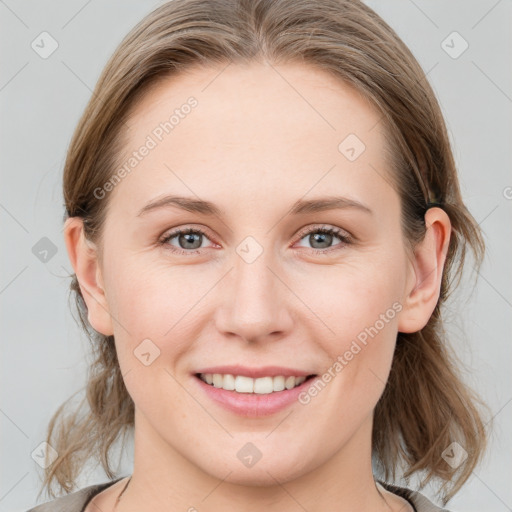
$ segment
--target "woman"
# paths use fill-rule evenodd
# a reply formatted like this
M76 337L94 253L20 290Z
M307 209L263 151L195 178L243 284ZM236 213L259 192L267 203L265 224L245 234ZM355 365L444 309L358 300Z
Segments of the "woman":
M65 242L75 272L71 287L97 356L88 378L85 415L76 411L61 421L62 406L49 425L48 442L60 456L47 468L44 485L50 490L54 480L68 493L88 458L96 457L112 479L108 452L120 435L134 431L133 475L85 488L32 510L40 512L63 507L71 511L248 510L424 511L440 509L418 491L394 485L396 474L437 481L444 504L462 487L484 452L485 433L476 395L461 382L443 337L441 307L461 275L466 249L472 249L479 264L485 251L479 228L462 201L449 141L438 103L417 61L392 29L373 10L355 0L173 0L156 9L131 31L108 62L71 141L64 172Z

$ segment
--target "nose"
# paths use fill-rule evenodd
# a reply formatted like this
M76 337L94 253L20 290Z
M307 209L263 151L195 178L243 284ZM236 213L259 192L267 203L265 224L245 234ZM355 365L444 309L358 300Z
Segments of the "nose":
M233 260L234 266L225 278L219 283L222 289L222 300L216 312L216 325L219 332L228 337L237 337L248 342L255 342L282 337L292 329L293 321L290 306L293 295L283 281L286 281L275 259L270 257L271 250L265 250L253 261L247 260L235 252Z

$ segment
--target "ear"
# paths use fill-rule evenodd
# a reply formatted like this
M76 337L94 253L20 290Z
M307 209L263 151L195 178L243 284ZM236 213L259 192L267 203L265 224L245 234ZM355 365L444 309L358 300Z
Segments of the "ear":
M451 222L445 211L437 207L433 207L428 209L425 215L426 233L424 238L415 248L412 263L407 282L406 296L403 300L403 307L398 320L398 332L411 333L421 330L428 322L439 299L443 270L449 245L451 230Z
M82 295L87 306L89 323L96 331L106 336L113 335L112 320L103 285L101 271L98 259L98 252L96 246L90 241L85 238L83 228L83 220L79 217L71 217L66 220L64 227L64 237L69 258L77 277Z

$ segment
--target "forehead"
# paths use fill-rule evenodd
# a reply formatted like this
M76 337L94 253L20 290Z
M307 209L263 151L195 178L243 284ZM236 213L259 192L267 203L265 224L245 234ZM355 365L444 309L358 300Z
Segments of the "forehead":
M174 76L166 77L148 90L134 107L128 120L123 154L119 164L126 164L143 145L150 147L136 163L128 177L114 192L118 194L121 188L130 189L130 202L134 204L167 190L207 197L214 201L231 194L230 200L259 201L270 194L289 192L295 199L314 189L319 193L332 192L333 187L348 188L355 198L364 192L379 194L379 189L386 186L384 163L384 140L380 115L358 91L325 71L301 64L271 65L267 63L231 64L213 67L193 68Z
M273 134L263 128L274 127L296 138L310 138L314 131L323 135L336 134L335 139L350 130L365 138L380 119L380 115L363 95L351 85L325 71L309 65L293 63L278 66L268 63L230 64L211 67L195 67L175 75L162 78L145 92L133 109L127 125L136 127L135 137L139 131L147 133L153 129L155 120L159 123L166 120L192 97L198 102L192 113L197 122L180 123L180 130L174 130L173 136L179 131L196 130L202 125L207 132L213 123L217 123L216 136L227 141L235 141L252 133L257 134L260 141L265 132L270 140ZM237 126L244 129L243 134L236 132ZM298 126L295 121L304 121Z

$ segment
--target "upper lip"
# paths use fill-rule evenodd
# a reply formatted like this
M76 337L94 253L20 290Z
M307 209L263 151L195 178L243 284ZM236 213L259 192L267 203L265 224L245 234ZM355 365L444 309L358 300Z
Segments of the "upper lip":
M244 376L255 378L270 376L272 377L277 376L282 376L286 377L293 376L298 376L296 377L314 375L314 372L303 371L298 369L281 367L279 366L268 366L255 368L239 365L225 365L221 366L218 366L203 368L196 371L195 373L208 374L228 374Z

